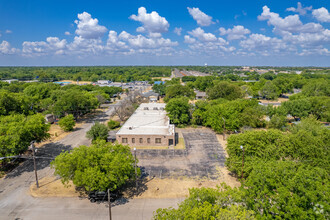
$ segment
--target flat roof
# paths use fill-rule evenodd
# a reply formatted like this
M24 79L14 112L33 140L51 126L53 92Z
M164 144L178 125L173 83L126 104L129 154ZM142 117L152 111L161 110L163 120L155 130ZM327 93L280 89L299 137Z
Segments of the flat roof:
M174 135L174 125L171 125L168 118L166 114L165 108L166 104L164 103L142 103L125 123L117 133L117 135Z

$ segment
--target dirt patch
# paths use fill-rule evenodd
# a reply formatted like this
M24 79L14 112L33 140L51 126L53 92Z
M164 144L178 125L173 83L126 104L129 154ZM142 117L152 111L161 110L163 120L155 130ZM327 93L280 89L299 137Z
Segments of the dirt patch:
M34 144L38 148L46 144L56 142L62 139L66 136L72 132L66 132L62 130L58 124L51 124L50 129L48 133L50 134L50 138L42 142ZM75 124L74 130L79 129L84 123L85 122L80 122Z
M39 180L39 188L37 188L35 183L31 185L29 190L29 194L34 197L76 197L80 195L75 189L75 188L72 182L70 182L68 186L64 186L60 179L58 179L55 177L46 177Z
M221 182L225 182L232 187L237 187L241 184L235 180L229 179L224 179L222 178L218 180L200 179L191 179L182 177L181 179L172 179L168 178L162 179L156 178L152 179L146 183L147 190L138 196L134 197L137 198L176 198L185 197L189 196L189 188L200 188L202 187L215 188L220 185ZM230 176L226 178L231 178Z

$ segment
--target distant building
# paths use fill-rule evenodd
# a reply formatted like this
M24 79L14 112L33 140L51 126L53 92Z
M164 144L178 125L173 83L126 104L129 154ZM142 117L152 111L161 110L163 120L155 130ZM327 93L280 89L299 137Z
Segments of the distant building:
M98 79L97 84L106 85L110 84L112 82L108 80L99 80Z
M18 79L10 79L8 80L3 80L1 81L6 82L10 84L10 83L14 82L18 82Z
M50 123L51 124L55 122L55 116L52 114L46 114L45 117L46 122Z
M207 96L206 92L202 92L202 91L195 90L196 96L197 97L194 99L198 100L204 100L208 97Z
M165 108L166 104L164 103L142 103L116 134L116 139L119 143L123 144L127 144L130 146L164 146L175 145L175 126L170 123L169 119L166 114Z
M142 97L146 100L150 102L157 102L159 98L159 94L151 90L152 91L145 92L147 93L142 94Z

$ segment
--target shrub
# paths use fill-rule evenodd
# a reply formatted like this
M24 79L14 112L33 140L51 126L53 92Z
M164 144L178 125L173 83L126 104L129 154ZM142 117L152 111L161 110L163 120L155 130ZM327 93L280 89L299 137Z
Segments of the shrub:
M115 129L119 127L120 127L120 122L112 120L111 119L108 123L108 127L110 130Z
M107 126L98 122L96 122L86 134L86 137L90 139L92 139L92 141L98 140L107 140L109 130Z
M63 129L65 131L72 131L74 126L75 126L75 122L74 117L72 114L70 114L66 116L61 119L60 119L58 123L62 130Z

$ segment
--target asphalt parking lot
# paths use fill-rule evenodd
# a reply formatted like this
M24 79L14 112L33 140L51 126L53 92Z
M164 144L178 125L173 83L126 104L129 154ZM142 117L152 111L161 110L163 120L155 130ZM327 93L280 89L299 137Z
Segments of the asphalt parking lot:
M179 150L175 149L161 150L137 150L137 157L139 160L138 164L142 171L143 175L151 177L156 177L160 178L169 177L178 177L183 176L190 177L216 179L218 178L217 167L224 167L225 157L226 159L224 150L218 141L214 132L209 129L180 129L185 141L186 149Z

